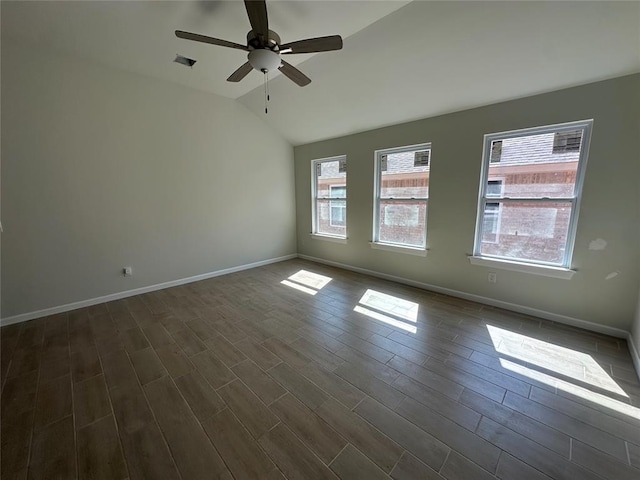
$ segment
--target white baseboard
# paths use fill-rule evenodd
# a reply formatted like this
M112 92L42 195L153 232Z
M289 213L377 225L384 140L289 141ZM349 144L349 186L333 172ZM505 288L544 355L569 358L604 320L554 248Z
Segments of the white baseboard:
M17 315L0 319L0 326L5 326L30 320L120 299L216 277L287 260L299 258L348 270L419 288L517 312L600 333L627 340L636 371L640 379L640 355L634 343L630 332L620 329L597 324L583 320L516 304L412 280L354 266L301 254L291 254L284 256L278 257L171 281L84 300L63 305Z
M163 289L182 285L253 268L292 259L297 258L297 253L284 256L260 261L207 273L162 283L116 293L44 309L17 315L0 319L0 326L4 326L22 322L46 316L65 312L98 304L146 293Z
M379 272L310 256L299 254L298 257L304 259L357 272L427 290L492 306L545 319L615 337L620 338L628 339L630 335L627 331L567 316L482 296L429 284ZM637 362L635 367L638 368Z

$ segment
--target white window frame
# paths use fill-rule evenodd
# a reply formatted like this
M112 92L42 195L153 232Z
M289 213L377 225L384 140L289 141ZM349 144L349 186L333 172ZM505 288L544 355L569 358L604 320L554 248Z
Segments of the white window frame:
M407 202L423 201L425 205L425 210L426 220L428 219L428 197L395 198L393 197L381 197L380 194L382 183L382 169L381 160L383 155L393 154L414 151L429 150L429 167L431 166L432 158L432 144L430 142L414 145L376 150L374 153L375 165L374 188L374 198L373 227L371 247L375 249L394 251L398 252L424 256L427 251L427 226L426 221L423 236L423 246L418 246L392 242L384 242L380 241L380 204L381 200L391 200L396 203L401 204Z
M575 271L571 269L582 191L588 156L593 120L587 120L488 134L484 136L483 154L473 256L469 257L472 264L543 275L568 279L572 277ZM490 165L491 146L493 141L526 136L571 131L581 129L583 133L582 143L579 157L573 196L567 197L526 197L510 198L503 195L496 197L495 195L487 196L488 177ZM571 207L571 216L568 229L563 260L561 264L481 254L483 218L486 203L495 203L497 200L501 205L513 202L548 202L569 203Z
M345 235L318 232L317 206L318 200L329 200L329 217L331 220L331 200L343 200L345 203L345 216L347 205L347 185L348 181L346 176L340 186L345 187L345 197L331 197L331 193L326 197L318 197L318 185L317 166L322 163L339 161L344 161L346 166L347 158L345 154L337 156L311 160L311 174L312 214L312 229L311 233L312 237L322 239L333 241L340 243L345 243L347 239L347 226L345 221Z

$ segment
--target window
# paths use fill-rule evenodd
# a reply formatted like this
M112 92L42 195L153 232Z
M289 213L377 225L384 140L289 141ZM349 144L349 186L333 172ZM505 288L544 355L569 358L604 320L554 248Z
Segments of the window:
M346 156L312 160L312 200L313 234L346 239L347 182L346 171Z
M334 227L346 227L346 200L330 200L330 225ZM330 198L346 198L346 185L330 185Z
M570 268L582 184L585 168L592 121L584 121L496 134L485 135L483 164L474 252L474 258L508 261L529 265ZM494 160L498 141L500 145L499 161ZM563 155L558 155L560 146L564 145Z
M487 202L485 205L485 209L483 221L483 242L489 242L493 243L497 242L500 218L500 204L497 202ZM489 197L501 197L503 180L501 179L488 180L486 196Z
M487 191L486 193L487 197L498 197L502 196L502 191L503 179L492 179L487 181Z
M498 141L493 141L491 146L490 163L493 163L500 162L501 157L502 153L502 141L500 140L496 140Z
M582 137L582 130L573 130L575 131L563 132L559 132L555 133L553 147L553 153L558 153L575 152L580 150L580 148Z
M376 173L375 192L373 246L384 245L424 250L426 245L426 223L431 150L430 143L421 145L376 151Z

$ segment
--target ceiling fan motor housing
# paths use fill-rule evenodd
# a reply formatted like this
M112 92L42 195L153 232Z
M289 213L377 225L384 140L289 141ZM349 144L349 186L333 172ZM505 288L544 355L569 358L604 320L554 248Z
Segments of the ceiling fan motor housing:
M251 49L257 49L264 48L275 49L280 46L281 40L278 34L272 30L268 30L269 33L264 46L260 44L260 40L258 39L258 35L251 29L247 34L247 46Z

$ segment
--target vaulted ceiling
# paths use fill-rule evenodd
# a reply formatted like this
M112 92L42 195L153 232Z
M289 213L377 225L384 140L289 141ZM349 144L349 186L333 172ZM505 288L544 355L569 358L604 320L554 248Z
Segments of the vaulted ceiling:
M295 145L572 86L640 71L640 2L561 2L295 1L267 0L270 26L286 42L309 37L339 34L345 39L343 51L289 56L286 60L299 67L313 82L302 89L280 74L271 75L269 115L264 114L263 76L255 71L238 84L226 82L228 75L247 60L243 51L196 43L176 38L173 30L181 29L245 44L250 27L242 1L196 1L162 2L131 1L41 2L1 2L2 38L69 55L238 100ZM172 62L177 53L198 60L192 70Z

